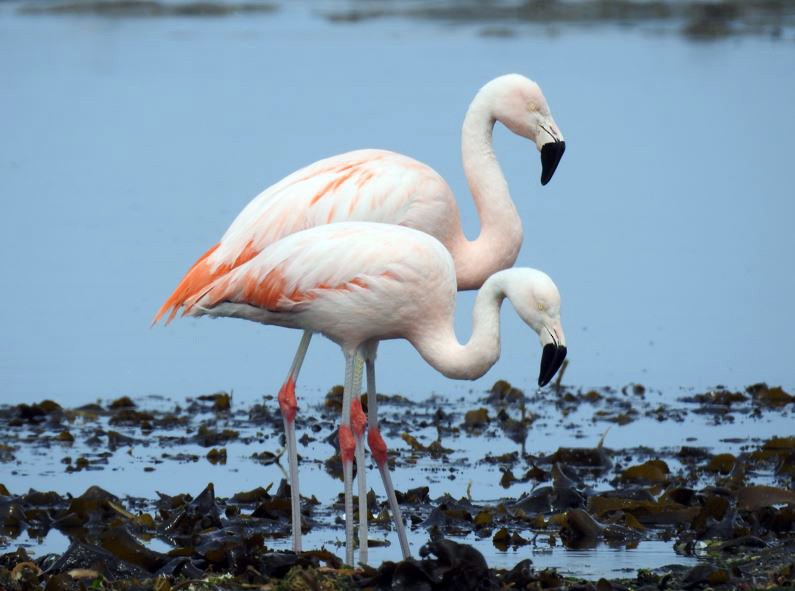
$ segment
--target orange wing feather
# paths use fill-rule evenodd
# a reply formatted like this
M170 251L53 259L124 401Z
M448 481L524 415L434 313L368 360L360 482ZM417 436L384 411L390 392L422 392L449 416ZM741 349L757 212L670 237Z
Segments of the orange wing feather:
M363 278L355 277L335 285L320 283L303 291L297 288L289 289L287 280L280 268L272 268L264 277L259 277L250 272L237 273L220 277L205 290L194 294L183 303L183 315L190 314L191 309L201 300L201 306L209 309L223 302L241 303L276 312L287 311L297 304L314 300L324 291L351 291L352 287L363 289L370 289L370 285ZM395 279L394 274L387 271L380 275L388 279Z
M210 248L196 261L183 278L174 291L158 311L151 324L156 324L167 313L166 325L172 321L181 307L185 306L188 299L206 289L216 280L235 268L250 260L260 252L253 247L250 240L232 263L214 264L207 259L220 247L219 243Z

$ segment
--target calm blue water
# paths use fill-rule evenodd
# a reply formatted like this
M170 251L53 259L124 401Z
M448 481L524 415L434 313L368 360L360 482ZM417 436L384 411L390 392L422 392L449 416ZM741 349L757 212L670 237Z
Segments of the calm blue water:
M477 221L460 165L459 131L465 109L479 86L496 75L516 70L540 81L567 140L568 151L552 183L542 189L536 148L499 128L495 147L526 225L526 240L518 263L547 270L561 288L571 364L564 381L581 385L638 382L665 389L764 381L795 385L792 363L795 221L795 116L795 44L748 37L707 44L686 43L676 36L602 29L552 36L528 30L512 38L483 38L473 29L406 21L329 24L303 4L270 14L212 19L117 19L16 15L14 3L0 4L0 262L3 300L0 309L0 401L50 397L70 405L112 395L160 393L175 397L229 388L244 400L278 389L299 338L298 333L231 320L181 320L166 328L149 329L150 318L194 259L216 241L249 198L294 169L324 156L364 146L402 151L434 166L455 188L469 235L477 233ZM453 384L438 375L405 343L386 343L380 355L379 389L416 396L486 387L499 376L529 389L535 382L540 354L537 338L506 305L502 358L494 369L475 385ZM298 390L306 396L342 380L342 359L333 344L315 339ZM473 295L459 297L459 335L467 339Z

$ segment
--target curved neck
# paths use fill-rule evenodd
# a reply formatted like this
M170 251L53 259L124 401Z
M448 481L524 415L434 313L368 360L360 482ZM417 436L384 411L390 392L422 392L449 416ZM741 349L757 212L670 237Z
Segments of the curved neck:
M473 241L469 241L461 231L452 242L451 251L456 263L458 289L477 289L494 272L512 266L516 259L522 242L522 224L508 190L508 186L493 150L492 135L495 122L494 105L500 89L487 84L474 98L466 114L462 131L462 157L465 174L477 209L481 224L480 235Z
M448 378L457 379L477 379L486 373L499 358L500 350L499 310L505 295L502 274L498 273L489 278L478 292L473 310L473 330L469 341L464 345L460 344L454 332L452 308L449 317L441 319L436 323L430 323L411 338L411 342L426 361Z

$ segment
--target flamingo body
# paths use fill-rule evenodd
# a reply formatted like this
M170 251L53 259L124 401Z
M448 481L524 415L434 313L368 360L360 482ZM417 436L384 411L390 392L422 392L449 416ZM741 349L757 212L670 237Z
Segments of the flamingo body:
M430 364L446 376L459 379L474 379L484 374L499 358L499 308L503 298L509 298L522 319L542 337L542 345L566 346L559 318L561 296L549 276L534 269L518 268L501 271L490 277L478 293L473 318L473 337L464 345L459 344L453 329L456 291L455 268L450 252L434 237L411 228L368 222L348 222L312 228L284 237L186 302L185 314L236 317L325 335L351 355L382 340L406 338Z
M459 214L452 191L442 177L431 168L407 156L384 150L367 149L350 152L318 161L287 176L258 195L242 210L218 243L195 263L156 315L155 322L168 313L169 322L189 298L213 282L249 260L271 244L292 233L316 226L346 221L368 221L403 225L433 235L449 248L462 237Z
M187 302L186 313L192 315L230 316L321 333L348 351L353 351L367 341L406 338L410 340L419 333L452 322L456 292L455 269L451 255L442 243L426 233L394 225L350 222L321 226L289 235L265 249L258 255L214 282L198 297Z

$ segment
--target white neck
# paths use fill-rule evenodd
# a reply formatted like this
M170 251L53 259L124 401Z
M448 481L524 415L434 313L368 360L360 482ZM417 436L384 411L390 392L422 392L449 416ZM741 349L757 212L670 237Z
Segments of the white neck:
M452 242L451 249L456 265L458 289L477 289L493 272L512 266L516 259L522 242L522 224L508 190L508 186L494 153L492 145L492 133L495 122L494 105L501 91L500 85L495 81L483 87L474 98L466 114L462 131L462 155L464 171L481 221L481 232L475 241L468 241L461 230Z
M500 343L499 310L505 295L505 273L497 273L489 278L478 292L473 310L473 331L470 339L464 346L459 343L454 331L452 314L447 318L440 318L439 322L426 324L421 331L411 337L411 342L420 354L428 363L447 377L454 379L477 379L487 372L496 362L500 354Z

